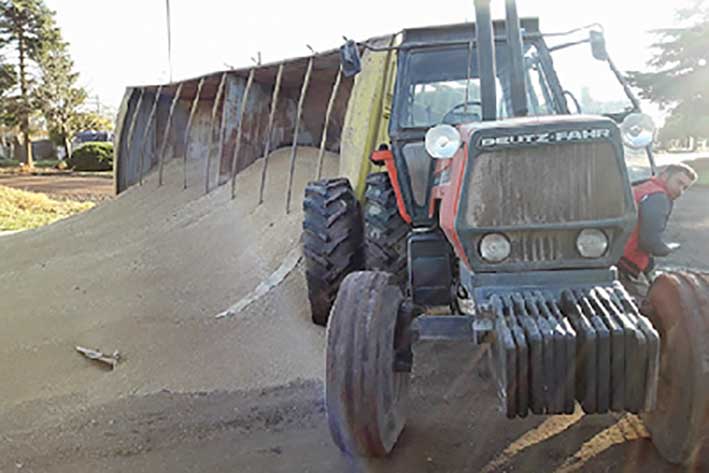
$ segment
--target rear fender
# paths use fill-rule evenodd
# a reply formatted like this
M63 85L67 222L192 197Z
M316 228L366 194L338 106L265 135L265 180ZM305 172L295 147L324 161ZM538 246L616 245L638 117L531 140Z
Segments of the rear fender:
M388 174L394 190L396 198L399 213L403 220L408 224L412 224L412 219L406 208L404 199L401 190L397 169L394 162L394 156L391 150L377 150L372 153L371 157L371 161L379 165L385 165Z

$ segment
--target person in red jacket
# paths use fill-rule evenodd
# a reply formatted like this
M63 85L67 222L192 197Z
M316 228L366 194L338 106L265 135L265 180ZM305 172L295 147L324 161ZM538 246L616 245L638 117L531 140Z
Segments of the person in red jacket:
M638 220L635 228L626 244L623 256L617 264L623 280L637 280L643 274L648 277L654 266L654 257L666 256L680 246L675 243L665 243L662 238L673 207L673 202L683 194L697 179L697 174L692 168L684 164L673 164L664 168L658 176L635 186L633 190L635 200L638 210Z

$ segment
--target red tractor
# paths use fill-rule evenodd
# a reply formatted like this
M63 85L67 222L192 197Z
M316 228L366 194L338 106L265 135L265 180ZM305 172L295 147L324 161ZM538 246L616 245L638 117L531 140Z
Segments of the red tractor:
M671 462L688 462L709 449L709 276L693 272L667 273L656 279L645 302L632 297L619 282L615 265L637 220L631 184L654 173L649 130L635 98L607 54L602 33L595 29L583 43L591 43L594 59L607 62L634 106L619 115L583 115L577 100L562 88L554 68L553 52L582 42L548 47L536 19L518 19L514 0L508 0L506 21L491 21L489 0L477 0L475 24L405 30L397 47L397 72L389 130L390 141L372 153L372 161L387 171L369 175L362 209L346 178L312 182L305 192L304 249L313 321L327 326L326 405L332 437L340 449L352 455L379 456L389 454L405 425L409 382L414 361L412 343L427 340L466 340L473 344L488 344L503 409L508 418L572 413L578 402L586 413L629 412L642 414L658 449ZM358 66L360 45L350 43L342 48L344 70ZM627 162L632 148L645 153L645 162Z

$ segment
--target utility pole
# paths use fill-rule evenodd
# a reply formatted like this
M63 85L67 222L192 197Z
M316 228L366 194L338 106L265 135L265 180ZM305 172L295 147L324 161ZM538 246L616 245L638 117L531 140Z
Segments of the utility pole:
M172 74L171 41L171 25L170 4L170 0L166 0L166 5L167 27L168 49L169 80L171 84L173 79Z

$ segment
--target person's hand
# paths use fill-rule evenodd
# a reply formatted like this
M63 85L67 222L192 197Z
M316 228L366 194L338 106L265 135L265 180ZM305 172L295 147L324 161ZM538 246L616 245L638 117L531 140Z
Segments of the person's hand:
M673 252L680 248L680 244L675 242L671 243L668 243L667 245L669 249Z

